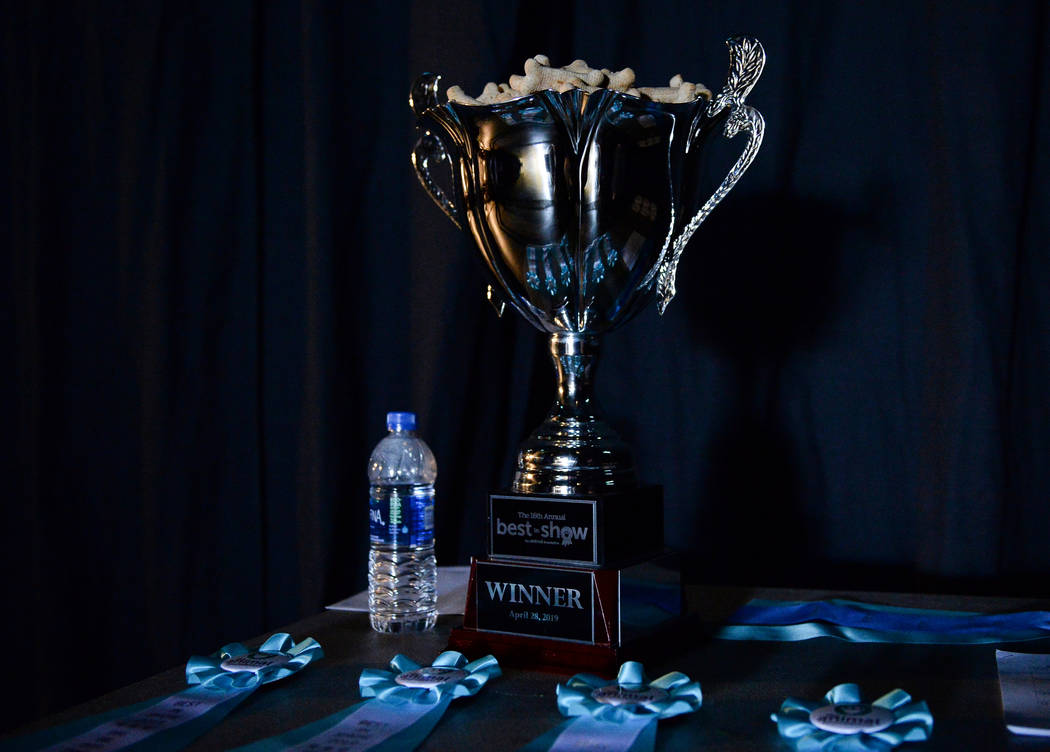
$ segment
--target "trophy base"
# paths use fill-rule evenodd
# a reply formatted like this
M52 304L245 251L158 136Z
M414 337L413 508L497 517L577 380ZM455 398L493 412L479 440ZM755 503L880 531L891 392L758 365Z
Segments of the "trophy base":
M674 634L682 623L683 602L680 576L671 557L664 555L620 569L598 569L522 561L512 562L483 557L472 559L463 626L453 630L448 646L472 657L492 653L505 665L569 673L584 671L613 676L625 657L651 656L660 648L668 649L675 644Z

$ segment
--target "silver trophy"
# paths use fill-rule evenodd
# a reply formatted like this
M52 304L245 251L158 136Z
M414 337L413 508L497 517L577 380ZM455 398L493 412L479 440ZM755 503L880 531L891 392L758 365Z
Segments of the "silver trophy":
M500 314L507 302L538 329L549 334L550 350L557 373L557 400L544 421L521 446L512 490L522 493L568 496L627 491L639 486L632 452L600 414L593 396L592 380L600 335L627 322L656 296L661 314L675 294L676 269L685 246L699 225L730 191L753 160L763 139L764 119L744 101L762 72L766 56L758 40L740 36L728 39L730 66L727 84L713 98L678 104L653 103L617 91L544 91L504 103L473 106L439 102L439 74L423 74L412 88L410 103L416 115L419 136L411 157L418 176L430 196L457 226L472 233L491 278L488 295ZM704 200L698 188L702 149L719 129L728 139L743 131L748 136L744 151L712 196ZM439 169L452 173L442 189L432 171Z

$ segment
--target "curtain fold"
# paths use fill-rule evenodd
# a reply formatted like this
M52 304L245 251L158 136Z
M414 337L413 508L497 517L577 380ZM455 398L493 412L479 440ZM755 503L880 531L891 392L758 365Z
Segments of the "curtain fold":
M438 460L437 550L440 564L463 563L484 549L486 493L510 483L517 444L540 422L554 395L545 339L510 310L499 319L485 300L485 280L470 239L452 226L420 189L407 158L415 137L406 95L415 75L432 69L472 93L519 70L528 54L634 70L657 86L676 73L720 88L728 65L723 37L740 30L758 37L768 52L767 70L749 98L769 124L758 161L692 240L679 269L679 294L662 318L651 308L604 340L596 388L610 420L634 447L642 478L665 486L666 537L695 581L893 589L972 589L1047 595L1050 481L1050 305L1048 129L1050 18L1044 2L1013 3L1001 8L933 1L904 9L851 4L577 2L504 5L483 0L355 6L300 0L223 3L14 3L1 29L0 224L5 249L0 307L5 434L3 633L27 689L4 708L5 728L302 617L366 585L365 463L388 410L414 410ZM705 178L712 191L741 148L731 140L712 150ZM52 646L83 645L74 671Z

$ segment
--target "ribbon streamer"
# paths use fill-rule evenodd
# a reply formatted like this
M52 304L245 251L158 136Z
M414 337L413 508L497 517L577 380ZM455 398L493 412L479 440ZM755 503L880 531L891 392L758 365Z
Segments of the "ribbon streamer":
M45 749L50 752L110 752L135 748L165 751L182 749L219 722L258 687L287 677L323 655L322 647L310 637L296 645L288 634L278 633L267 639L257 651L250 651L239 643L228 644L210 657L192 656L186 665L186 678L189 688L173 695L136 704L13 740L0 746L3 752Z
M847 600L834 599L826 601L805 601L785 602L754 600L739 609L728 619L729 623L715 634L721 639L740 640L799 641L822 637L832 637L848 641L911 644L985 644L1024 641L1050 637L1050 612L1040 611L992 614L884 606Z
M390 664L393 671L365 669L359 679L360 694L368 699L313 723L282 735L239 748L237 752L276 752L280 750L295 750L299 752L363 752L368 749L390 752L415 749L432 731L453 699L475 695L490 679L501 675L497 660L491 655L469 663L463 655L455 651L445 651L429 666L423 667L403 655L394 656Z
M788 698L771 718L777 724L779 735L799 752L886 752L905 742L926 741L932 732L933 717L924 701L914 702L907 692L897 688L869 704L862 702L857 684L839 684L827 693L822 702L810 702Z
M586 750L590 752L651 752L655 746L657 723L660 719L697 711L703 702L700 685L681 672L671 672L651 682L646 679L642 663L629 661L622 664L615 682L586 674L574 675L566 684L557 686L557 703L559 711L570 719L522 748L519 752L566 752L570 750Z

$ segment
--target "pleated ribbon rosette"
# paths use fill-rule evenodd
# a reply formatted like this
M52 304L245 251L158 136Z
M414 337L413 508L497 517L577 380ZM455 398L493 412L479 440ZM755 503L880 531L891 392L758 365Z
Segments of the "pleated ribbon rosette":
M276 633L270 637L255 651L250 651L239 643L228 644L210 657L192 656L187 663L186 672L187 684L199 685L213 689L240 689L253 688L279 680L295 673L324 654L320 644L311 637L296 644L288 633Z
M642 663L629 661L623 663L614 682L588 674L576 674L566 683L557 687L557 704L559 711L570 719L527 745L520 752L560 752L583 749L611 752L649 752L654 749L658 720L697 711L703 703L700 685L681 672L671 672L651 681L647 680Z
M468 663L466 657L455 651L445 651L439 655L429 667L423 667L400 653L390 661L391 671L365 669L358 680L362 697L373 697L382 702L433 705L460 697L475 695L490 679L502 675L496 658L490 655Z
M771 716L781 737L793 745L797 752L886 752L905 742L919 742L927 740L932 733L933 717L924 701L913 701L908 693L898 688L869 703L863 702L857 684L847 683L835 686L817 703L788 698L782 705L779 711Z
M454 699L472 696L478 693L490 679L500 676L501 670L495 658L490 655L472 662L456 651L442 652L430 665L421 665L402 655L397 655L389 662L392 670L364 669L359 678L360 695L368 699L296 730L240 748L238 752L277 752L281 750L338 750L342 752L391 752L415 749L430 734Z
M166 751L182 749L221 721L257 688L292 675L323 655L322 647L310 637L296 644L287 633L271 635L257 650L250 650L239 643L228 644L211 656L192 656L186 666L187 689L163 698L150 700L13 740L0 746L3 752L27 750L113 752L130 748Z

